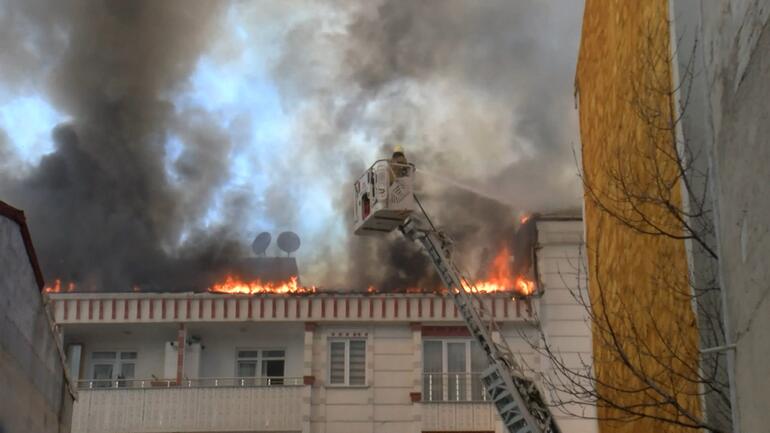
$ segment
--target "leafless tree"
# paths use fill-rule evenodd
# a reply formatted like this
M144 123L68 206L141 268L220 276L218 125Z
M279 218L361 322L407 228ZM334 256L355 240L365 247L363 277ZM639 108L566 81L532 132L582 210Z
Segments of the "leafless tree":
M565 357L543 332L530 343L550 363L550 371L542 376L543 387L550 391L553 405L574 416L585 416L586 406L597 406L596 418L625 424L645 419L662 429L730 432L731 414L728 378L724 351L710 349L724 347L725 337L718 280L712 205L709 194L709 171L703 144L689 140L683 132L693 82L697 77L695 43L686 65L680 65L680 82L672 86L670 70L680 56L671 53L667 44L661 44L662 31L668 36L668 21L642 28L642 41L637 48L639 64L629 68L628 78L631 91L627 103L637 119L622 144L602 142L611 162L582 175L586 203L598 221L580 260L563 270L565 287L579 286L571 291L576 302L584 308L593 336L594 351L592 359ZM650 245L650 254L640 253L632 270L617 269L616 257L607 257L602 242L619 227L641 245ZM682 270L681 243L687 246L688 267ZM633 278L616 279L619 272L633 272Z

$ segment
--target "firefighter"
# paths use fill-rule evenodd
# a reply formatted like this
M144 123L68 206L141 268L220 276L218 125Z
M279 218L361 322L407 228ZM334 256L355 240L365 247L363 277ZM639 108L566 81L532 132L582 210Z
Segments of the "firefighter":
M408 162L405 156L403 149L401 145L396 145L395 147L390 161L392 177L404 177L408 175L409 171Z

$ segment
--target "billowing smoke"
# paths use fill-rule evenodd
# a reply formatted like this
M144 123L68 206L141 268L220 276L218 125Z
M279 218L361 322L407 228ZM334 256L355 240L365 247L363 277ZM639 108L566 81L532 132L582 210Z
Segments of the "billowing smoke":
M395 143L403 143L412 162L417 163L421 197L429 213L457 242L458 258L472 274L477 274L504 242L510 242L515 215L522 211L547 211L577 206L580 195L572 147L576 141L576 122L572 96L572 84L582 6L579 2L457 1L392 1L354 3L344 10L327 10L296 23L288 32L273 74L281 86L285 105L298 113L297 132L304 144L302 150L323 149L311 158L339 171L337 178L346 186L365 168L367 150L386 157ZM373 280L383 288L439 285L430 264L415 247L392 235L388 240L349 238L346 280L357 286ZM337 197L338 208L350 209L349 192L342 190ZM340 164L339 160L351 160L357 164ZM360 139L364 145L350 145Z
M220 8L210 2L103 2L89 1L55 2L23 0L6 5L0 28L16 32L3 38L2 65L11 65L11 76L3 78L25 85L24 70L13 72L20 59L31 74L39 68L51 68L43 85L56 106L73 120L58 125L52 132L55 150L21 179L2 179L2 196L27 212L46 276L74 280L86 287L125 290L135 284L160 283L181 266L177 257L212 263L236 256L240 248L223 233L192 234L182 250L174 249L175 240L190 218L204 211L215 187L222 182L230 140L202 113L177 111L165 97L188 76L200 53L205 49ZM164 171L165 138L171 133L184 137L186 146L178 164L180 188L172 184ZM197 268L185 266L190 273Z
M0 198L26 210L46 276L78 281L85 288L122 291L134 286L171 290L193 285L199 274L226 267L246 254L254 218L297 230L305 241L299 256L304 282L339 288L360 288L372 285L387 289L439 285L429 263L416 248L394 235L382 240L349 236L352 182L375 157L387 157L393 143L401 142L418 169L420 197L436 223L454 236L464 265L475 274L510 236L518 211L557 209L577 205L580 192L571 150L576 140L572 85L582 7L575 2L431 1L224 3L189 1L17 1L0 5L0 99L32 87L40 90L67 119L51 130L55 149L32 167L10 162L9 132L0 130ZM226 127L212 111L171 101L186 84L197 63L232 30L232 19L245 29L269 29L274 53L263 57L291 127L290 140L271 152L281 155L278 163L254 163L254 175L264 175L269 183L259 194L244 189L220 193L230 180L231 155L248 120L239 122L244 113L234 113ZM307 210L308 203L325 205L338 213L337 220L322 219L320 233L342 227L342 234L323 236L302 233L303 223L318 216ZM214 205L224 220L217 224L201 224ZM179 142L179 154L168 158L170 138Z

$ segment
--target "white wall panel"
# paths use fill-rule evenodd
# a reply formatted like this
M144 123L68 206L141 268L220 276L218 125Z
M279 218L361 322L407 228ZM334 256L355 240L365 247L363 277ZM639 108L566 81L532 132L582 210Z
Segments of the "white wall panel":
M80 398L75 405L73 417L73 433L173 432L184 431L197 432L220 431L301 431L301 417L297 416L297 409L301 404L302 387L273 387L269 388L203 388L112 390L93 390L80 392Z

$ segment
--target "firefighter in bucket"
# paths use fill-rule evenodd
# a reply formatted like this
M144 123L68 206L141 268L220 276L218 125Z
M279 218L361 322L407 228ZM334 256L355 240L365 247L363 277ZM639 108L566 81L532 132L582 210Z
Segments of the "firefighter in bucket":
M396 145L393 152L392 156L390 160L390 183L392 184L395 178L405 177L409 175L409 170L410 168L402 146L400 145Z
M354 198L354 230L356 234L369 234L374 235L387 233L399 227L414 210L413 185L414 166L408 162L402 146L396 144L390 157L376 161L355 183Z

